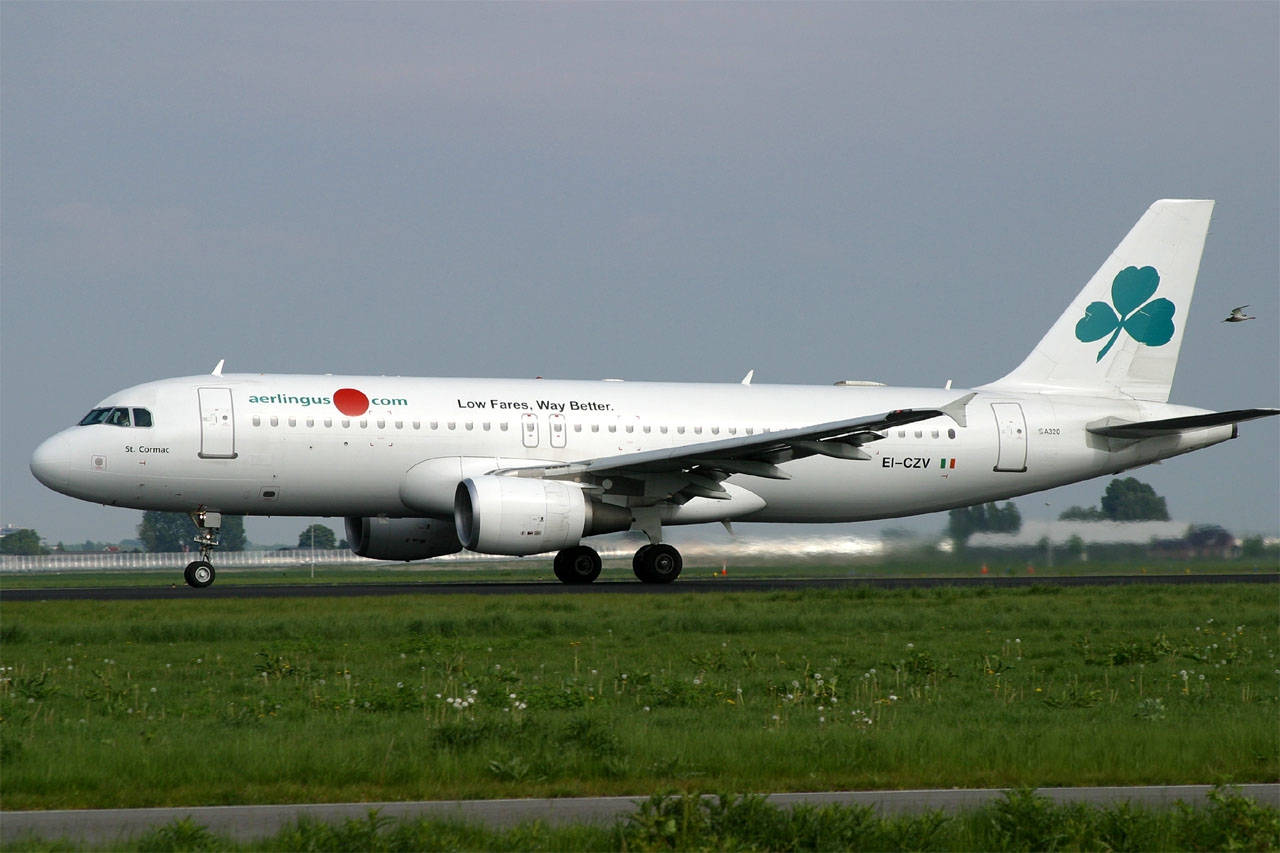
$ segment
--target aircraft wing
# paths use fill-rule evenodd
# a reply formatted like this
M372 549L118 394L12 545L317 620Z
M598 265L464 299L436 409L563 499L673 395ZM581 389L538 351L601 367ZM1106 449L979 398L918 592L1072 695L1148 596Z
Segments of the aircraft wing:
M502 475L578 481L612 494L655 497L683 502L693 497L727 499L729 495L719 482L735 474L790 480L790 476L777 465L816 454L859 461L871 458L860 446L883 438L880 431L945 415L964 426L964 407L974 395L970 393L940 408L904 409L784 430L777 430L719 440L552 465L500 469L491 473Z

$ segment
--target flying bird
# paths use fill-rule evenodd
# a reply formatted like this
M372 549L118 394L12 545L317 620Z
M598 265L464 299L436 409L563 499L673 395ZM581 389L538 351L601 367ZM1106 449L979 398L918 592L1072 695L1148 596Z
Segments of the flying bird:
M1225 318L1223 322L1241 322L1252 319L1256 319L1256 317L1244 314L1244 310L1249 305L1245 305L1233 308L1229 316Z

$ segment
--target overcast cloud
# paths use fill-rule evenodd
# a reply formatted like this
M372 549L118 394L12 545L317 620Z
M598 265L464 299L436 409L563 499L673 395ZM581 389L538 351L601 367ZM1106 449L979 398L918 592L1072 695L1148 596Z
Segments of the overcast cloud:
M1217 409L1280 405L1280 6L1275 3L979 4L108 4L0 3L0 390L0 522L35 527L50 541L130 537L141 513L87 505L43 489L26 470L32 449L114 390L154 378L207 372L223 357L229 371L736 381L754 367L757 382L825 384L844 377L933 386L989 382L1018 363L1150 203L1161 196L1218 199L1172 400ZM1280 424L1246 423L1239 440L1136 473L1167 497L1174 518L1273 534L1280 530ZM1032 519L1098 500L1103 479L1017 501ZM251 539L289 542L303 520L249 521ZM1227 310L1245 302L1259 321L1222 325Z

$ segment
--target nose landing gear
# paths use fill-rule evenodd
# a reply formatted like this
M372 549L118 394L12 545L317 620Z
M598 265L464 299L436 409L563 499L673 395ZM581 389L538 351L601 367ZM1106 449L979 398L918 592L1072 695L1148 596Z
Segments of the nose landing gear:
M200 510L190 513L190 517L197 527L198 532L194 540L200 547L200 559L189 563L184 570L184 578L187 584L195 588L205 588L212 584L215 578L215 570L209 559L214 548L219 544L222 513Z

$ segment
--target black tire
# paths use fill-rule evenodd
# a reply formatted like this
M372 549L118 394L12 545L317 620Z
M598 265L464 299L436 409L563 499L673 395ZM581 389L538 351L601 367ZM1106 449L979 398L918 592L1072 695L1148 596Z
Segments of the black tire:
M602 561L598 553L590 547L580 545L564 549L557 553L554 559L553 568L557 578L562 582L568 584L589 584L598 578L602 568Z
M187 584L195 588L206 588L214 582L215 576L214 566L207 561L200 560L189 563L184 570L184 577Z
M672 583L682 571L682 558L678 550L668 544L654 544L640 548L633 559L633 568L637 577L644 583Z
M637 550L633 557L633 571L637 578L646 583L646 569L645 554L654 546L647 544Z

